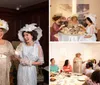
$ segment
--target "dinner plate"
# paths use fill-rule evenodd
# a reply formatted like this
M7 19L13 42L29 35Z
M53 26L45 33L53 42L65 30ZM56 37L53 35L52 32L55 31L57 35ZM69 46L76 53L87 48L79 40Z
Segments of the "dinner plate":
M52 82L56 81L56 78L52 77L50 77L50 81Z
M82 76L82 73L72 73L77 76Z
M54 77L59 73L52 72L50 73L50 77Z
M85 81L85 78L83 77L79 77L78 80L81 81Z

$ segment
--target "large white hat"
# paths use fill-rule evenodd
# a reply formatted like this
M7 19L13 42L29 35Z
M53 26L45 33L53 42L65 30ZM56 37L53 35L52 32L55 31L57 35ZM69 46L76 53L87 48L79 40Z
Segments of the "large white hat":
M18 37L20 41L24 42L24 39L22 35L22 32L24 31L28 32L27 31L29 32L30 30L30 32L34 30L34 32L35 30L38 34L36 42L37 41L42 37L42 29L40 27L36 27L37 24L35 23L30 24L29 25L27 24L22 28L20 29L18 33Z
M95 26L96 26L96 15L92 14L90 14L85 17L89 17Z
M0 18L0 28L3 28L5 31L6 33L9 29L8 24L5 20L1 20Z

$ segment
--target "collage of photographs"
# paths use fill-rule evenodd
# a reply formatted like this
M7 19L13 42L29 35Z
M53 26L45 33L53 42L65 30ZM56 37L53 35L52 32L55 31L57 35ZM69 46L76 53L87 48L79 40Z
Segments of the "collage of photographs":
M11 1L5 0L1 0L0 3L0 85L100 85L100 23L99 25L100 19L100 12L99 8L100 0L9 0Z
M49 53L49 58L50 66L49 73L50 71L49 80L49 85L100 85L100 42L100 26L99 22L100 18L100 12L98 9L98 8L100 1L98 0L55 0L50 0L50 16L49 20L50 22L49 26L50 30L50 34Z

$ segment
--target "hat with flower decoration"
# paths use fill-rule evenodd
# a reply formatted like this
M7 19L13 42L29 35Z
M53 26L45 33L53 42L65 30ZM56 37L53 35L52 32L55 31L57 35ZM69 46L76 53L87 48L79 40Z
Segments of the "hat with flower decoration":
M0 28L4 29L4 32L7 32L9 29L8 23L4 20L1 20L0 18Z

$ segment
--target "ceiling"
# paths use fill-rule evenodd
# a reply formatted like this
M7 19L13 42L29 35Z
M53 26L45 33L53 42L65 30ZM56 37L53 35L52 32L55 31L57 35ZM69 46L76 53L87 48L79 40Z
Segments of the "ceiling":
M15 9L19 8L23 8L34 5L35 4L37 4L48 0L0 0L0 7L8 8Z

